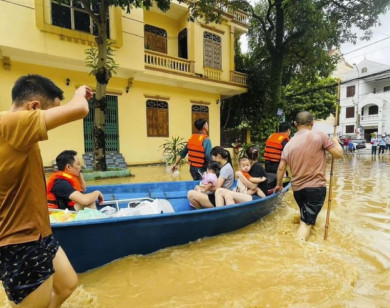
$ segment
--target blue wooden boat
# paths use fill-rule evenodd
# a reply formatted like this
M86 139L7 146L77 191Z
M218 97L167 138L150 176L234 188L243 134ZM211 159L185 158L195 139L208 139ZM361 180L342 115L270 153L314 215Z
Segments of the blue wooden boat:
M180 182L170 182L92 186L88 187L88 191L99 190L104 194L105 200L120 206L130 206L121 204L121 200L144 198L156 198L168 200L174 209L175 213L163 213L159 214L74 221L62 223L52 223L53 232L77 272L83 272L103 265L120 258L134 254L148 254L163 248L187 243L204 237L208 237L236 230L252 223L269 214L278 206L283 195L289 189L290 183L286 186L281 194L273 194L262 199L256 199L252 201L234 205L208 209L196 210L191 207L186 196L188 191L194 187L196 183L192 181L184 181Z

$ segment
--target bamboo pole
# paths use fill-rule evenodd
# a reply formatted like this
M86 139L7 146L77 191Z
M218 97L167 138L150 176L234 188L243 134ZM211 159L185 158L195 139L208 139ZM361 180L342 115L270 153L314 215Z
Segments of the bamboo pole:
M328 203L325 228L324 236L324 240L327 240L330 221L330 213L331 209L332 197L333 190L332 188L334 164L334 158L332 155L331 162L330 177L329 184ZM334 136L338 135L337 134L337 128L339 116L340 95L340 79L338 79L337 95L337 99L335 115L334 130Z

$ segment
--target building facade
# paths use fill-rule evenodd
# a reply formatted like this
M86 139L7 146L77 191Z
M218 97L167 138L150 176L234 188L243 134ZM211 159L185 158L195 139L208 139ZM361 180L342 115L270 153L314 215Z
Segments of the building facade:
M341 111L340 116L339 134L352 136L359 138L363 138L368 142L371 138L371 134L381 135L390 133L390 66L368 60L364 60L358 64L346 75L341 85L340 100Z
M246 75L235 71L234 56L234 41L249 30L247 14L239 12L223 14L222 24L208 24L188 21L189 11L185 4L172 1L170 10L165 13L154 7L149 10L133 9L129 15L119 8L111 7L109 13L109 35L115 49L115 60L119 65L118 73L111 79L107 87L106 136L106 151L121 152L125 158L128 165L161 162L163 150L158 147L166 140L176 135L187 139L194 130L193 123L196 118L205 117L209 122L210 137L214 146L220 143L220 99L247 92ZM85 50L94 45L96 30L86 11L75 1L67 5L44 0L0 1L0 110L8 110L11 103L10 95L12 87L18 77L28 74L39 74L48 77L64 90L65 100L69 100L77 87L85 83L94 90L96 83L85 64ZM51 164L52 160L64 149L74 149L80 154L92 151L92 133L93 111L82 121L71 123L50 132L48 141L41 142L40 146L45 167Z
M338 49L334 49L329 52L329 56L337 57L338 60L335 68L332 74L332 77L339 79L342 81L345 80L345 76L353 69L353 66L347 63L342 56ZM325 120L316 120L313 129L320 130L324 132L330 136L334 136L335 118L332 114Z

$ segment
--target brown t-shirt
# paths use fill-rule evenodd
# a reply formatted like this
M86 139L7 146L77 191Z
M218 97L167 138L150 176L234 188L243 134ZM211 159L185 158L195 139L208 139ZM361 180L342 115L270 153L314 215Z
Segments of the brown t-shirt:
M29 242L47 236L52 233L48 214L44 170L38 142L48 138L43 110L32 111L0 112L0 246Z
M281 159L287 162L290 167L292 174L292 187L293 191L297 191L307 187L322 187L326 186L325 170L326 168L326 159L325 150L329 150L335 146L332 140L322 131L313 131L306 129L300 129L290 140L285 147L282 153Z

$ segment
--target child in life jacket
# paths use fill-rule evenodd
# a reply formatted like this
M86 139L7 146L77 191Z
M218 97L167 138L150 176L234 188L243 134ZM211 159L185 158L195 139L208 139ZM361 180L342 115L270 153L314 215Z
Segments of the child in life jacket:
M207 194L211 194L215 192L214 191L209 189L212 187L217 185L218 175L219 177L219 172L221 168L221 165L217 162L213 161L208 164L207 168L207 172L206 172L202 175L202 179L199 184L193 189Z
M237 181L237 185L235 189L235 191L241 193L245 193L251 195L257 194L260 198L264 198L265 196L264 192L258 187L255 188L257 189L251 189L246 186L245 185L239 178ZM248 173L251 168L251 162L249 158L245 156L239 159L239 164L240 170L245 177L251 182L252 176ZM267 180L267 178L263 176L260 180L260 182L263 182Z

